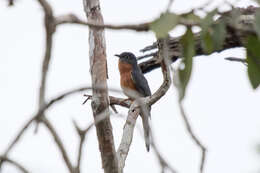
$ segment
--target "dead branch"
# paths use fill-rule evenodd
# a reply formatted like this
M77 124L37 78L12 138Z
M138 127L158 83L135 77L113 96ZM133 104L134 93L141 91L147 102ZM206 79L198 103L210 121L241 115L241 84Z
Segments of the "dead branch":
M164 173L165 169L169 169L171 173L175 173L177 172L164 158L159 151L157 146L156 146L153 138L152 137L152 141L151 145L153 148L156 156L161 166L162 171L160 172Z
M118 162L114 144L114 140L111 122L110 123L109 110L108 90L107 85L107 71L106 48L105 37L104 33L104 29L93 27L89 27L89 50L90 70L92 82L93 94L91 103L92 107L93 116L96 122L99 117L104 115L107 118L95 124L99 145L99 149L101 153L102 165L105 173L118 173ZM84 9L86 14L87 20L92 23L103 25L103 17L101 12L99 0L83 0ZM97 88L101 86L103 90Z
M118 148L117 153L119 168L119 173L123 173L123 169L125 165L125 161L127 157L132 141L136 120L140 112L140 110L139 109L135 110L134 109L132 105L131 108L129 110L126 122L124 126L122 138L120 144Z
M127 108L131 108L130 107L132 103L131 100L122 98L115 97L113 96L109 96L109 100L110 106L117 105ZM88 98L82 103L85 104L86 102L86 100L94 98L91 96L93 95L85 94L83 95Z
M22 165L15 161L5 156L0 156L0 160L2 163L7 162L13 165L17 168L22 172L25 173L29 173L29 171L22 166Z
M225 59L229 61L237 62L244 63L242 64L247 65L247 60L243 58L231 57L226 57Z
M45 30L45 34L46 39L45 44L45 54L43 59L42 66L41 81L39 95L39 107L44 104L45 100L46 84L47 76L50 62L51 58L52 45L53 41L53 34L55 30L54 20L53 11L50 5L47 1L43 0L38 0L44 11Z
M61 153L66 166L67 166L68 170L72 173L74 172L74 168L70 160L65 148L61 139L55 129L51 123L46 117L47 116L41 116L41 121L46 127L49 131L53 138L57 146L60 151L60 153Z
M52 99L46 104L39 109L35 114L33 114L31 119L26 123L25 124L18 133L13 140L9 145L5 151L3 155L3 157L7 157L9 153L18 142L21 138L24 133L33 122L44 117L44 112L48 109L54 105L58 102L64 99L69 96L78 92L82 92L83 91L93 89L90 87L82 87L80 88L74 89L66 92ZM0 169L3 164L2 160L0 160Z
M135 124L137 117L141 111L140 107L140 103L136 101L134 101L131 106L129 110L127 120L124 126L122 139L121 140L119 147L117 151L117 154L119 162L119 168L122 173L125 164L125 160L128 154L131 145ZM169 88L171 84L170 74L167 59L166 57L169 55L165 54L163 53L165 53L163 45L164 41L162 41L159 46L161 51L160 52L158 59L160 59L161 63L162 71L164 80L162 84L158 90L150 97L148 97L143 100L143 104L151 105L157 102L161 97L165 95Z
M42 62L41 75L39 94L38 101L38 105L39 109L41 107L45 104L46 88L46 83L48 76L48 72L51 59L52 48L53 42L53 35L56 29L56 27L54 24L54 20L53 11L51 5L45 0L38 0L39 3L43 9L44 13L45 34L45 50L44 57ZM37 122L35 132L37 132L39 120L38 121L37 119L36 124Z
M100 29L104 29L121 30L133 30L141 32L142 31L144 32L149 30L149 23L136 24L130 25L131 24L126 25L122 25L104 24L99 24L95 23L87 22L78 18L76 15L72 14L68 14L66 15L58 16L55 23L57 26L65 24L77 24L94 28Z
M193 130L188 119L188 117L187 117L182 104L183 103L179 102L179 105L182 117L183 118L186 129L190 135L192 139L199 148L200 148L201 152L201 157L200 168L200 172L203 173L204 169L205 162L207 149L201 142L198 138L193 131Z

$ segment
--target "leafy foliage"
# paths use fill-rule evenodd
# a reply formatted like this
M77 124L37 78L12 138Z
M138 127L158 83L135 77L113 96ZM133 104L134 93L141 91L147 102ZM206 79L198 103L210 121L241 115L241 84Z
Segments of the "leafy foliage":
M259 86L260 82L260 40L256 37L251 36L248 38L247 49L247 57L248 69L248 73L249 79L253 88L255 89Z
M165 12L167 13L164 13L156 20L150 24L150 29L155 33L157 38L164 38L169 34L167 33L171 30L178 24L179 20L179 16L173 13Z
M260 11L257 11L255 15L255 22L254 25L255 23L254 27L259 39L260 39Z
M183 47L183 53L184 57L182 60L182 64L180 64L178 72L179 78L179 87L178 85L179 91L179 99L181 100L183 99L185 95L185 91L187 86L190 79L191 74L192 70L192 61L193 57L195 54L195 47L194 36L192 32L191 28L188 28L186 32L183 36L181 40L181 43Z

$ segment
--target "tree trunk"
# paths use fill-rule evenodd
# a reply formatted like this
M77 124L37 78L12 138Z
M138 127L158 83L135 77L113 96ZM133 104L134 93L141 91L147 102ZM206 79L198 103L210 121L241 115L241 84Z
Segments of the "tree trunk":
M107 73L106 50L106 46L105 42L104 29L100 29L91 27L89 29L89 45L90 71L92 79L93 96L91 106L92 104L93 115L96 123L96 128L99 145L99 149L101 153L102 161L102 165L105 173L118 173L118 163L115 150L112 128L109 115L109 102L107 86ZM103 19L100 8L99 0L83 0L84 4L84 8L87 16L88 22L99 24L104 24ZM99 120L102 119L102 121Z

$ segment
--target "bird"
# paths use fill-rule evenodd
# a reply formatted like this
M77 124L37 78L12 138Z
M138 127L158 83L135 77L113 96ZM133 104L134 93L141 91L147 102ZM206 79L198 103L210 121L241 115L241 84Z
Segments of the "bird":
M124 94L131 100L133 101L139 98L151 96L151 91L147 81L145 77L137 63L137 59L135 55L133 53L129 52L124 52L120 54L116 54L115 56L119 57L118 67L120 74L120 84ZM141 109L140 113L142 120L144 131L144 137L147 151L149 152L150 146L150 131L149 118L151 117L150 110L151 112L151 107L149 106L148 108L143 106Z

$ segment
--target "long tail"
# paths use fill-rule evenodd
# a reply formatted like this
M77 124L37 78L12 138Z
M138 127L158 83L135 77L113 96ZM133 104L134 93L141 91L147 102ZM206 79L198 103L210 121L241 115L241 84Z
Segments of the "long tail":
M141 115L143 126L144 132L144 136L146 148L149 153L151 141L149 140L151 140L150 137L151 133L150 135L151 130L150 127L149 119L151 116L150 112L151 110L150 106L149 108L145 106L142 106L141 109L140 115Z

